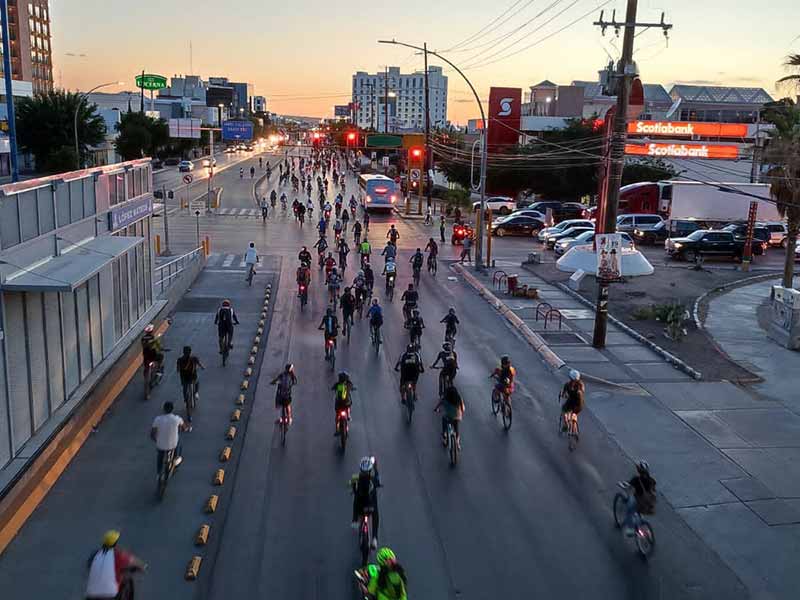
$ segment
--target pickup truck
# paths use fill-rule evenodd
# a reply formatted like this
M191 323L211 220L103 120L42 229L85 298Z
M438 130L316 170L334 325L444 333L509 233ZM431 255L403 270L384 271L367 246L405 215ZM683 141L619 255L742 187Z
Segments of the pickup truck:
M665 251L672 258L695 260L701 256L726 256L741 260L744 252L745 241L735 237L732 232L716 230L698 230L685 237L669 238L665 242ZM752 243L752 255L762 255L766 248L766 241L754 239Z

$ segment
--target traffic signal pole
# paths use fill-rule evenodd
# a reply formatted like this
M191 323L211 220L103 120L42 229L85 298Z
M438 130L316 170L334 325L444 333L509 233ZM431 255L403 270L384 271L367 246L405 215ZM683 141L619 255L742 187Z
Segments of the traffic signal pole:
M420 180L427 182L427 208L431 209L432 199L432 181L430 177L430 173L433 167L432 156L430 142L430 112L429 89L428 56L427 43L423 43L424 53L424 78L425 88L424 92L425 110L425 159L423 167L425 171L425 178Z

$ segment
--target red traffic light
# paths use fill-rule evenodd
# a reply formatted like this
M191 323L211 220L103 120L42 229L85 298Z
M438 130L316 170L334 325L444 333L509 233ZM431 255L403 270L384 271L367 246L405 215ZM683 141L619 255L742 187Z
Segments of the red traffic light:
M411 154L413 158L417 158L418 159L422 157L423 152L421 148L412 148L411 150Z
M350 141L354 141L356 138L356 134L352 132L348 133L347 139Z
M316 132L313 134L313 138L315 139L319 139L320 138L320 134Z

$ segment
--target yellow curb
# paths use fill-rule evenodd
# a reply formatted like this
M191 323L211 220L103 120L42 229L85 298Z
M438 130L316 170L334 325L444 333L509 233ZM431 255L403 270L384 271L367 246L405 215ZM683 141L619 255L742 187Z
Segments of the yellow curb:
M238 405L244 405L245 401L245 396L244 394L240 394L237 398L236 403Z
M197 533L194 540L195 545L200 546L206 545L208 538L210 530L210 526L207 524L203 524L200 528Z
M251 354L257 354L258 352L258 346L254 345L251 349Z
M215 473L213 479L213 485L218 486L223 485L224 481L225 473L224 469L218 469Z
M254 365L255 361L255 356L250 356L248 360L248 364L250 365Z
M247 390L249 386L249 381L246 379L242 381L241 386L241 390Z
M259 326L257 330L258 335L262 335L263 333L263 327L261 326Z
M264 320L263 318L259 320L259 327L263 327L265 323L265 318Z
M249 377L252 375L252 371L253 371L251 367L248 367L245 371L245 376Z
M256 345L260 344L261 340L260 336L255 336L253 343Z
M231 448L227 445L221 452L219 458L220 462L226 462L230 459L231 453Z
M236 427L232 426L230 426L226 434L226 439L229 440L233 440L235 437L237 432Z
M185 579L189 581L193 581L197 578L202 560L202 557L198 556L193 556L189 562L185 574Z
M230 419L232 423L240 420L241 415L241 411L239 409L237 409L232 412Z
M208 500L204 508L204 512L209 513L214 513L216 509L218 502L218 495L211 495Z
M266 318L267 314L267 312L266 311L262 311L261 316L263 321Z

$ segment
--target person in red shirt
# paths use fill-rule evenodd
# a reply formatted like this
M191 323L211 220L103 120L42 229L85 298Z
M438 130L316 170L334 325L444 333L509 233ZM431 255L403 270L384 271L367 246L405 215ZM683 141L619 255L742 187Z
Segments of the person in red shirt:
M110 530L104 534L102 546L91 555L88 562L88 577L86 591L86 600L110 600L118 597L123 586L128 571L144 570L146 566L142 561L130 553L117 547L120 531Z

